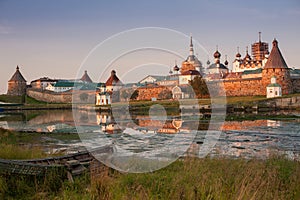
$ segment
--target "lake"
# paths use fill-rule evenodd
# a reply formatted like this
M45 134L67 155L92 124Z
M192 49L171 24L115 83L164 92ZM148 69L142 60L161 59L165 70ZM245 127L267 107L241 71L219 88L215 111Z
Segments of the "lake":
M239 158L266 158L274 154L284 154L293 159L299 159L300 151L300 119L296 117L277 119L267 119L245 120L241 121L235 120L226 121L219 126L219 130L209 128L209 123L215 123L208 118L200 116L200 121L197 117L189 116L181 116L153 117L138 115L125 116L120 119L116 119L109 114L84 111L80 111L79 122L75 120L71 110L53 110L49 111L35 111L13 112L0 113L0 127L26 132L36 132L58 134L77 134L78 131L81 139L72 139L56 140L52 147L57 151L63 150L67 153L71 153L85 149L92 149L107 145L113 145L116 150L123 155L130 155L135 154L152 157L162 157L167 156L185 155L202 157L207 150L210 156L219 157L221 156ZM206 144L209 139L208 149L204 150ZM289 114L299 115L299 112L293 112ZM49 151L49 145L44 149Z

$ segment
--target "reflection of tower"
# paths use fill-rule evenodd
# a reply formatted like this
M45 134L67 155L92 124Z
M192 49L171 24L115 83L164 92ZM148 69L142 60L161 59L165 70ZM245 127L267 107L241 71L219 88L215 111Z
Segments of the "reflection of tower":
M26 94L26 81L23 76L19 70L19 68L17 65L16 71L8 82L8 87L7 94L9 95L13 95L20 96Z
M116 123L114 119L111 115L102 114L98 113L100 114L97 114L97 124L100 126L101 130L102 131L106 133L118 133L122 132L122 130L120 126Z
M172 124L177 130L181 128L182 124L182 120L178 120L174 119L172 120Z

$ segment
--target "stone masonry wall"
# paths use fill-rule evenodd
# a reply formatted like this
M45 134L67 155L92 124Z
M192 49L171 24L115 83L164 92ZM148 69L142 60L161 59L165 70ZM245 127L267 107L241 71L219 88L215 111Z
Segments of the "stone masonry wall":
M72 93L56 93L49 91L43 91L30 88L31 89L27 89L27 95L37 100L46 102L51 103L71 103L72 101Z
M159 99L158 97L159 93L166 89L170 90L170 92L172 87L159 86L155 86L153 87L141 87L136 89L140 92L139 93L137 100L151 100L151 98L155 98Z
M260 79L247 79L249 80L235 81L224 81L224 86L226 93L227 96L249 96L262 95L266 95L266 86L265 88L262 84L262 80Z
M8 87L7 94L9 95L13 95L20 96L26 94L26 82L13 81L9 81L11 82L8 82Z
M261 80L262 79L257 78L256 79L240 80L242 79L232 80L228 80L216 82L217 81L211 82L207 82L210 93L214 96L225 96L223 95L230 96L247 96L262 95L266 95L266 88L262 85Z
M27 90L27 95L31 97L40 101L42 101L50 103L72 103L72 99L74 103L87 104L95 104L95 99L96 95L95 91L91 90L92 91L84 91L86 90L80 91L76 91L76 93L70 92L64 92L58 93L45 90L43 90L30 88L28 89ZM84 95L83 96L82 98L81 94L85 94L86 94L86 98Z

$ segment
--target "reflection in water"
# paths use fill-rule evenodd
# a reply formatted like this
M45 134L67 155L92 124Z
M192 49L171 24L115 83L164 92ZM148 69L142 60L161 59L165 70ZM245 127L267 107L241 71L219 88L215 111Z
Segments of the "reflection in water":
M117 121L110 115L97 112L95 116L85 110L80 113L81 126L90 127L90 132L87 134L94 134L99 136L99 140L109 137L114 143L122 145L121 151L128 150L136 152L143 152L153 150L159 146L153 144L163 144L163 141L174 138L174 135L182 135L186 137L180 137L182 144L184 144L192 130L199 130L199 132L188 150L187 154L191 156L197 156L202 146L209 123L209 120L204 120L196 121L190 116L185 117L175 116L162 120L140 115L125 117ZM290 158L299 159L300 149L300 122L297 118L292 120L256 120L234 121L227 121L223 124L221 136L210 154L212 156L224 156L250 158L252 157L265 158L276 152L287 154ZM77 133L74 123L73 114L70 110L58 111L48 111L37 113L31 113L27 112L15 114L11 113L5 113L0 116L0 127L25 131L32 131L58 133ZM64 145L71 147L78 147L86 145L77 140ZM177 146L171 146L171 148L180 148Z

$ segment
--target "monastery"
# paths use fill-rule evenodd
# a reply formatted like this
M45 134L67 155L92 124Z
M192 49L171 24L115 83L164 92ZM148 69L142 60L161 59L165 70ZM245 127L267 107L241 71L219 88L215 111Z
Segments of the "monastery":
M204 67L202 63L195 55L192 36L190 39L189 54L185 60L181 62L181 66L175 65L170 71L168 75L154 76L148 75L137 83L129 84L122 83L118 77L115 70L111 70L111 75L105 83L93 83L86 70L81 79L75 80L52 79L45 77L35 80L28 86L18 67L14 74L8 82L8 87L7 94L12 95L23 95L26 93L31 97L46 101L52 96L59 96L61 102L72 102L72 97L65 98L62 96L70 96L74 90L79 90L83 93L88 93L90 97L88 99L98 105L102 105L111 104L112 102L129 100L135 92L134 99L139 100L174 99L195 98L194 94L190 90L190 81L196 77L200 77L205 80L206 84L209 88L224 88L224 91L218 91L217 95L236 96L248 96L263 95L271 98L292 93L296 93L300 92L300 69L295 69L288 67L280 50L278 41L275 38L272 43L271 53L269 51L269 44L261 41L261 36L259 33L259 41L251 45L252 56L251 57L247 49L244 57L240 54L239 49L232 64L232 70L229 70L227 56L223 64L221 61L221 54L217 48L213 55L214 59L213 63L207 62L207 67ZM55 102L58 98L56 97L50 102ZM47 97L43 97L44 93L47 93ZM86 99L83 94L81 99Z

